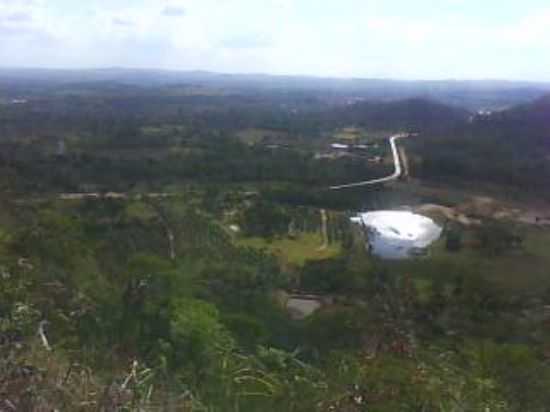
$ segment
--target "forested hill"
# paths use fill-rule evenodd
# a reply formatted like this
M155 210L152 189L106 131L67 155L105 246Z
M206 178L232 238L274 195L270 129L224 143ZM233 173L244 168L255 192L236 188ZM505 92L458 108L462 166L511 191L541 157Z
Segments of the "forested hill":
M370 102L358 103L335 113L344 123L351 124L356 123L367 128L386 129L412 129L425 131L430 130L440 130L452 128L466 123L470 113L466 110L446 105L433 101L421 98L410 99L386 103Z
M265 128L300 134L307 137L316 137L327 131L352 125L356 125L369 130L383 130L387 131L406 130L422 132L440 132L466 127L471 116L471 112L461 108L447 105L423 98L413 98L388 102L374 101L364 101L346 105L332 106L324 106L312 102L308 104L302 101L298 109L287 110L279 107L269 110L269 104L262 106L264 110L260 110L258 105L243 104L238 107L239 101L234 99L230 110L209 110L203 113L209 124L223 124L227 129L235 126Z
M264 118L254 126L288 130L311 136L319 135L323 131L354 125L362 127L368 130L379 130L390 131L407 130L433 134L452 130L465 128L472 113L464 109L443 104L423 98L412 98L393 102L368 101L337 107L330 107L306 113L294 113L268 118Z
M550 95L546 95L532 103L519 106L504 112L498 114L494 122L511 138L515 138L523 141L528 138L532 144L541 144L550 149Z
M363 126L370 130L397 130L440 131L467 124L470 113L464 109L421 98L391 101L335 101L329 96L296 92L278 93L258 93L254 95L234 94L182 85L170 87L142 88L107 82L75 83L57 88L55 93L40 91L35 95L7 93L4 101L23 97L27 104L19 105L3 104L0 87L0 117L3 121L0 127L4 138L33 134L61 134L71 127L75 130L105 128L112 124L130 123L137 127L154 121L175 124L183 122L191 123L198 128L213 128L227 132L234 132L246 128L263 128L279 130L311 138L321 136L324 132L354 124ZM34 122L30 123L26 120L32 114ZM18 136L13 135L17 130Z
M517 106L508 110L491 113L479 113L472 117L468 123L455 129L448 129L443 132L427 133L417 139L415 143L417 154L422 157L422 162L416 168L417 175L427 178L437 177L447 181L458 178L464 181L483 180L507 186L515 186L525 192L529 190L539 195L550 196L548 185L550 177L550 96L546 96L529 104Z

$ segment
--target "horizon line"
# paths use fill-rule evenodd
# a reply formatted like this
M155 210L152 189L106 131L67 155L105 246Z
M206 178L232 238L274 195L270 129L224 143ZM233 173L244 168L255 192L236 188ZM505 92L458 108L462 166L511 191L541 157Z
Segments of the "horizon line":
M161 72L177 74L201 73L206 74L222 76L258 76L284 78L296 78L326 80L347 81L382 81L405 82L433 82L450 83L471 82L480 83L484 82L519 83L545 85L550 86L550 80L530 80L522 79L482 77L476 78L415 78L381 77L342 76L332 75L300 74L285 73L251 72L241 71L243 72L228 72L203 69L186 69L143 67L119 66L55 67L25 66L4 66L0 65L0 71L20 70L29 71L43 71L74 72L97 71L125 71L148 72Z

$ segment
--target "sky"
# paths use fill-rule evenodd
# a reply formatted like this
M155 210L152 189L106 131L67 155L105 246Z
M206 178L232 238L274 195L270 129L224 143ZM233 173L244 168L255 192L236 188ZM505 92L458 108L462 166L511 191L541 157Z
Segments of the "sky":
M0 67L80 68L115 67L185 70L204 70L229 73L259 73L340 77L415 79L494 79L550 81L550 0L191 0L0 0Z

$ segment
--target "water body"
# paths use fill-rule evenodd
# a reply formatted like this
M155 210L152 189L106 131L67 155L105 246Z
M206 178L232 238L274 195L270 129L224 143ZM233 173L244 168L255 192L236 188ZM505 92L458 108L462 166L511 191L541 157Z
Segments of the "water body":
M425 255L428 247L441 236L442 228L436 224L433 220L427 217L407 211L377 211L373 212L363 213L352 219L356 223L361 224L368 234L368 245L372 254L385 259L403 259Z
M290 313L290 316L294 319L298 320L303 319L311 315L316 311L321 308L322 304L319 300L314 299L310 299L290 298L287 303L287 309Z

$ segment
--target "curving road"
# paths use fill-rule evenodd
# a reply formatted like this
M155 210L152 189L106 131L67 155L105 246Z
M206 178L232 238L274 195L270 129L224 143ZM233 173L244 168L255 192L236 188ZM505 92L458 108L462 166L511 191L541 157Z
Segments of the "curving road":
M365 186L383 183L392 181L397 179L401 176L402 172L402 167L399 156L396 144L396 140L402 138L408 137L410 134L400 134L389 137L391 138L389 139L394 160L395 170L392 175L381 178L364 181L348 184L335 186L331 186L329 190L339 190L349 188Z

